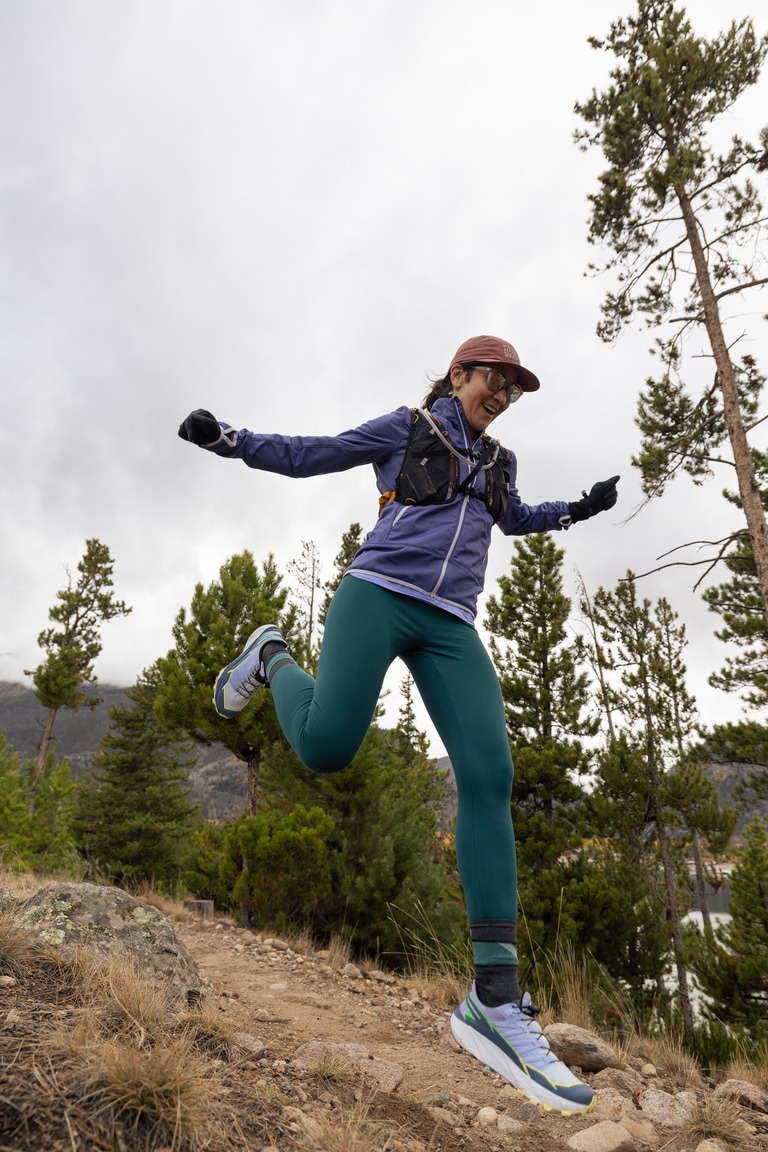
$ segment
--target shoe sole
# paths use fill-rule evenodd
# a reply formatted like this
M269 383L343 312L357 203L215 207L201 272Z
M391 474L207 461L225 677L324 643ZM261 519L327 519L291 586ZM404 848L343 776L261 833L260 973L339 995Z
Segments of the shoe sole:
M495 1044L469 1025L454 1015L451 1019L451 1031L458 1044L465 1050L506 1079L525 1098L549 1111L566 1116L585 1115L593 1110L596 1100L594 1094L588 1104L583 1106L575 1102L566 1100L557 1094L554 1084L551 1090L537 1083L516 1063ZM544 1073L538 1073L544 1078Z
M227 709L223 701L223 696L224 690L228 681L224 681L224 677L233 670L229 665L217 676L214 686L213 699L214 708L218 715L228 719L233 719L237 717L243 709L237 710ZM244 708L250 700L244 700L243 706Z
M264 643L262 637L264 630L271 626L267 625L259 627L254 635L258 634L258 638L249 643L236 659L229 663L218 675L214 683L213 700L215 710L221 716L229 719L236 718L247 705L253 697L258 688L247 698L243 698L242 706L237 710L228 709L224 703L224 691L232 674L252 651L256 647Z

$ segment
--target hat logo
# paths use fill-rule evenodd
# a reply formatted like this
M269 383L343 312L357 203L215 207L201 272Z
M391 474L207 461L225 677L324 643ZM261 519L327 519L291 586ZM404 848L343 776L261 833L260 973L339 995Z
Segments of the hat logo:
M509 356L514 356L514 349L510 346L504 343L503 347L503 351L504 355Z

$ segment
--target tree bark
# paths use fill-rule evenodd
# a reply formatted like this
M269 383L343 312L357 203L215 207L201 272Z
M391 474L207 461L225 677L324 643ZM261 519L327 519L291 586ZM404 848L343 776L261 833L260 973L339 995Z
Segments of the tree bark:
M712 927L706 892L706 884L702 860L699 833L695 828L693 832L692 845L698 898L701 911L705 935L712 936Z
M260 749L251 748L247 764L248 795L247 802L247 814L252 817L256 815L258 799L258 790L260 770L260 757L261 753Z
M247 779L248 785L247 808L247 814L250 818L256 815L258 798L258 789L260 769L260 749L251 747L247 763ZM245 904L241 904L239 908L239 927L251 928L255 921L253 915ZM246 860L242 860L242 869L245 874L248 870Z
M684 950L681 919L677 899L676 885L677 875L671 856L666 828L659 812L657 812L656 825L662 859L670 918L671 930L684 1034L688 1043L692 1045L695 1040L693 1014L688 979L688 972L684 962Z
M48 711L42 732L31 783L28 811L31 816L35 812L37 800L37 795L47 759L54 721L59 708L51 707Z
M704 320L717 371L718 382L723 398L723 406L727 431L733 453L740 497L753 549L759 585L765 612L768 619L768 528L743 419L735 374L723 331L716 297L694 210L684 188L676 187L675 191L680 205L693 258L703 308Z
M660 781L656 758L656 747L652 719L652 710L647 679L644 683L644 699L647 758L652 789L654 819L662 862L670 921L671 933L684 1035L690 1046L695 1042L694 1024L687 969L684 962L684 949L681 919L677 897L677 872L672 859L667 831L660 803Z

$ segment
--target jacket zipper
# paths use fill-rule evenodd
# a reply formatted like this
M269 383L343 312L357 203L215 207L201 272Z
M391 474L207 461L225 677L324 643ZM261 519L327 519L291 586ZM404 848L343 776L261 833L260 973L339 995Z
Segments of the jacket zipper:
M450 560L457 544L462 527L466 509L468 503L470 498L468 494L463 497L459 520L454 535L447 553L444 559L439 577L435 585L430 594L436 595L445 577Z

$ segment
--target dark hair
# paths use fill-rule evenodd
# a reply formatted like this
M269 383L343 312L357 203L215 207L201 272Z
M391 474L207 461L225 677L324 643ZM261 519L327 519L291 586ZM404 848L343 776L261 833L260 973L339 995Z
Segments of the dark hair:
M422 402L422 406L429 410L437 399L449 397L453 391L453 385L449 371L445 376L431 380L432 384L431 389ZM479 362L474 361L467 363L463 363L460 365L467 377L475 367L477 367Z

